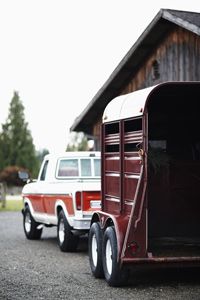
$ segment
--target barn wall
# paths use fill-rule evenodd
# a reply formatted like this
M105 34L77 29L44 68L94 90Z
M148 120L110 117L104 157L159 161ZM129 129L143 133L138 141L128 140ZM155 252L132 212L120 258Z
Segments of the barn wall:
M125 94L143 88L147 87L166 81L200 81L200 37L197 35L177 26L176 26L173 32L172 32L160 43L143 65L138 72L130 81L125 87L120 94Z

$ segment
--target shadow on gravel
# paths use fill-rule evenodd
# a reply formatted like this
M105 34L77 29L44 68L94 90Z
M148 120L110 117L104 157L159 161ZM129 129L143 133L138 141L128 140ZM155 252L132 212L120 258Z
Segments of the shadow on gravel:
M159 286L170 286L175 288L179 285L200 285L200 268L171 268L169 269L163 269L136 271L132 271L130 275L130 279L129 286L133 286L133 285L138 288L158 287Z
M40 238L42 239L37 242L43 242L47 245L49 246L47 247L52 247L57 248L58 251L60 251L58 244L57 239L58 238L50 236L48 237L45 236ZM77 252L87 252L88 250L88 237L86 236L81 236L79 240L79 244L77 250Z

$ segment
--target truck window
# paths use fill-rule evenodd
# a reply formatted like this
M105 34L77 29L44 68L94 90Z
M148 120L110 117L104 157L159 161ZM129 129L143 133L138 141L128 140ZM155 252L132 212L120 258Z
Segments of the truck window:
M75 177L79 176L78 161L78 159L62 159L64 160L60 160L59 165L58 172L58 176L61 177Z
M90 177L92 175L91 170L91 159L81 159L81 176L88 176Z
M93 177L100 177L100 159L92 158L79 158L73 159L75 158L71 159L60 159L58 166L57 172L57 176L61 178L68 177L68 178L73 177L80 177L84 178Z
M94 159L94 176L100 177L101 173L100 163L100 159Z
M50 161L46 160L43 167L40 178L41 181L44 181L46 176L47 166L48 168L48 162Z
M92 176L96 177L100 177L100 159L82 159L80 160L81 164L81 176L84 177L92 177ZM92 161L94 165L92 168ZM94 167L94 172L93 170Z

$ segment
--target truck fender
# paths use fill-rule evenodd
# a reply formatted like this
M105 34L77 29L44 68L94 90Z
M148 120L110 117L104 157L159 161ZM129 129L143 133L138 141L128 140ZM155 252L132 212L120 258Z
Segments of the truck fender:
M24 209L27 205L29 208L32 216L34 216L34 210L31 202L28 197L25 197L23 201L24 201Z
M57 200L55 204L55 214L57 217L58 219L58 215L61 209L62 209L68 222L70 226L74 226L73 225L70 219L65 203L61 200Z

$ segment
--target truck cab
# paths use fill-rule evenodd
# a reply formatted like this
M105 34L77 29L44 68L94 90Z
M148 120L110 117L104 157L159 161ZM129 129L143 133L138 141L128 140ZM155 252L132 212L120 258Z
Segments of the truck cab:
M23 223L25 235L29 239L40 239L44 226L57 226L57 233L58 243L62 251L76 251L78 244L79 236L88 232L93 211L101 208L100 183L100 152L66 152L61 154L49 154L45 156L41 166L37 180L26 184L22 191L24 204L23 213Z
M131 268L167 266L200 266L200 260L200 155L200 82L168 82L117 97L110 102L104 111L102 129L102 211L93 214L89 236L89 257L92 274L97 278L104 277L109 285L118 286L127 283L128 273Z

